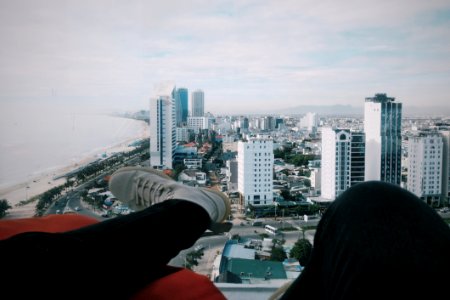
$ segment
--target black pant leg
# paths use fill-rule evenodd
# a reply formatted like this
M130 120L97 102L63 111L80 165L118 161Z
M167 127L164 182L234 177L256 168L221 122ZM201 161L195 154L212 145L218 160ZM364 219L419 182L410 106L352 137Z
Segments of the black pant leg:
M166 264L182 250L192 246L211 223L207 212L199 206L191 202L176 200L169 200L138 212L108 220L76 230L57 234L35 232L21 234L0 242L0 254L11 259L2 268L2 273L7 274L5 285L9 299L19 299L25 297L41 295L47 298L108 297L114 299L125 299L150 282L167 274Z
M120 255L130 255L136 258L142 252L152 265L156 265L160 264L165 265L182 250L192 246L208 227L210 223L209 217L205 210L196 204L187 201L175 200L169 200L152 206L144 210L127 215L107 220L97 224L66 233L68 235L96 245L96 247L106 250L113 250Z

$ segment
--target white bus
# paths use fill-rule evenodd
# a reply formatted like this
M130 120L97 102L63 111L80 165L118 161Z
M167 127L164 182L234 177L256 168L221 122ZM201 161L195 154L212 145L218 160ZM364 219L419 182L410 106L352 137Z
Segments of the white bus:
M265 225L265 227L264 227L267 232L271 234L275 235L279 234L279 232L278 228L275 227L270 225Z

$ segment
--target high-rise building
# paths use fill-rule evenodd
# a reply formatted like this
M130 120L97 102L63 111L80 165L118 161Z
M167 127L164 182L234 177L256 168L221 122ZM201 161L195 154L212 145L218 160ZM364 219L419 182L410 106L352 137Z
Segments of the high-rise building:
M318 194L316 193L321 190L321 169L320 167L318 168L313 168L309 169L311 170L310 178L311 186L314 190L314 194Z
M366 149L365 164L365 180L378 180L395 184L400 185L401 179L401 132L402 104L394 102L396 98L387 97L386 94L377 94L373 97L368 97L365 99L364 118L364 129L366 142L365 145Z
M179 127L177 128L176 129L176 140L177 142L180 141L188 142L190 139L190 129L186 127Z
M204 92L201 90L197 90L193 92L192 91L191 100L191 116L194 117L203 117L204 115Z
M317 114L315 113L308 112L305 116L301 118L300 123L300 128L305 129L311 132L315 132L319 124L319 118Z
M284 119L282 118L276 118L275 121L275 128L277 129L281 129L283 127L284 123Z
M350 186L353 186L358 183L365 181L365 135L363 132L359 132L351 131L351 148L350 152L351 156L350 163Z
M241 129L246 130L250 129L249 128L249 119L246 117L244 117L241 121L241 126L240 124Z
M238 190L243 197L245 206L250 204L254 206L263 205L268 205L273 204L273 163L274 159L273 152L273 139L269 136L259 136L255 137L251 137L246 141L238 141L238 154L237 158L238 162Z
M270 116L265 116L263 119L264 128L262 128L260 129L271 131L275 129L275 121L274 117Z
M154 95L150 100L150 163L155 168L172 168L172 164L176 146L175 103L175 84L166 82L160 84L155 88Z
M322 142L321 181L321 196L324 198L333 200L350 187L350 161L351 139L350 129L333 129L328 127L322 128Z
M441 197L442 187L442 168L443 140L441 135L436 132L422 132L417 135L408 139L408 172L407 189L428 203L439 203Z
M181 126L187 122L188 112L188 89L186 88L178 88L176 91L175 96L176 118L176 122L177 126Z
M322 129L322 150L321 173L321 197L328 199L333 200L351 186L364 181L365 164L364 157L365 148L364 139L364 134L360 132L353 132L348 129L337 129L326 127Z
M228 191L231 192L236 192L238 187L238 161L235 159L231 159L226 161L227 170L226 173L228 180Z
M240 129L241 132L247 132L247 131L249 127L249 121L247 117L240 117L235 120L233 125L234 125L233 129L235 130Z
M443 141L443 145L442 174L442 196L441 198L444 205L448 205L450 201L450 130L448 129L446 130L441 130L440 133L442 137Z
M209 117L188 117L187 122L187 127L197 133L201 130L206 129L211 129L212 127L213 119Z

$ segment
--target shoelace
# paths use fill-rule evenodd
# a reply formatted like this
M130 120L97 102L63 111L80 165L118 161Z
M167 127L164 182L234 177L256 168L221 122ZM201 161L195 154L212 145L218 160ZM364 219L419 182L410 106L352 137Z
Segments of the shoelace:
M137 178L136 187L135 191L136 193L135 197L137 206L147 207L153 204L169 199L168 196L172 189L163 184L157 182L151 181L145 178Z

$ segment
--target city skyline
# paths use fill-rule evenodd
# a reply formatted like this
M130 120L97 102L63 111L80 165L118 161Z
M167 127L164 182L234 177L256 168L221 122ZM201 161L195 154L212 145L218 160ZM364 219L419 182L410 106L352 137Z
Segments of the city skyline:
M4 2L0 4L0 37L2 41L2 54L0 58L0 105L6 109L15 102L53 104L91 109L111 109L135 110L148 108L154 85L163 80L173 80L180 87L205 90L208 99L204 109L213 113L264 112L306 105L343 105L362 106L364 97L378 93L393 95L407 107L420 107L425 106L448 107L448 96L450 92L450 57L448 53L450 46L450 3L446 1L405 1L362 2L354 1L337 2L289 1L215 1L211 3L207 1L168 1L164 3L137 1L117 2L97 1L90 3L63 1L26 2L25 10L22 2Z

